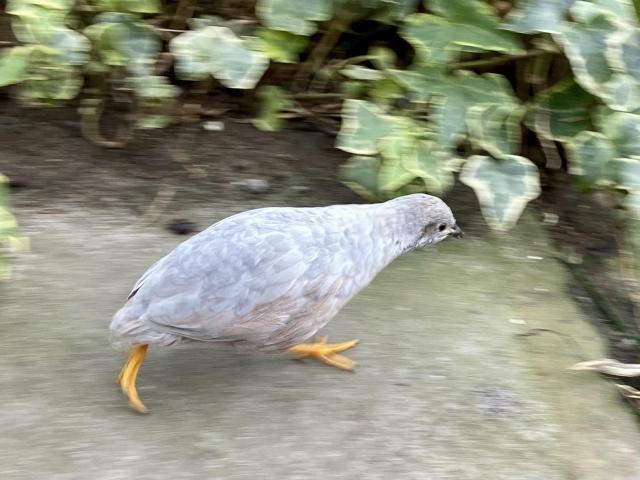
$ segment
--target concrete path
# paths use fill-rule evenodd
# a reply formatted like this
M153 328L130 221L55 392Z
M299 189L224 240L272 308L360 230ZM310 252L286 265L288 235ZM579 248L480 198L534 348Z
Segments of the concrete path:
M313 363L303 363L280 357L242 355L224 348L182 348L152 350L140 373L139 392L152 413L144 417L131 413L114 382L123 358L108 345L107 325L138 276L152 262L182 239L155 227L136 227L129 211L91 209L57 205L55 214L17 208L25 233L32 238L32 251L15 259L13 281L0 286L0 432L0 478L9 480L134 479L256 479L603 480L640 479L640 438L636 418L618 396L611 383L594 374L566 370L575 361L604 357L602 342L565 293L565 271L547 255L546 239L530 218L503 240L488 233L478 217L461 219L469 235L462 241L449 241L433 249L412 253L398 260L342 312L326 331L333 342L359 338L362 343L348 354L359 363L355 375ZM223 215L212 207L192 212L202 225ZM527 337L516 336L532 328L552 329L572 339L550 334Z

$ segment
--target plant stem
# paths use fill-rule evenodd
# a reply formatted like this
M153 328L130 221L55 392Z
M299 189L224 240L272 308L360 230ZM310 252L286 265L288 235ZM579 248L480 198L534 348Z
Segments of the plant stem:
M448 67L449 70L464 69L468 69L480 67L491 67L519 60L531 58L549 54L556 54L556 52L545 50L533 50L520 55L503 55L486 59L481 59L450 64Z
M308 58L302 65L295 76L292 83L292 87L299 85L304 88L308 85L311 72L317 71L324 62L326 58L341 36L348 28L354 18L352 14L343 11L337 13L335 18L331 23L329 29L314 48Z
M193 14L196 4L196 0L180 0L180 1L177 7L176 12L168 30L181 30L185 28L189 19L190 19Z

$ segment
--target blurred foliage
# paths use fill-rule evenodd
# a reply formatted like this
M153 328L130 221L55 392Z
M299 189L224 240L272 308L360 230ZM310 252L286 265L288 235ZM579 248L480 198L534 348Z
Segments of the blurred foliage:
M540 194L539 167L527 158L533 147L552 169L565 165L584 189L623 189L629 211L640 218L640 32L634 4L626 0L522 0L518 2L467 0L257 0L254 19L229 20L228 15L179 18L192 2L181 0L169 10L158 1L104 0L77 2L69 0L9 0L6 11L12 16L12 28L20 44L0 52L0 86L17 85L21 97L51 105L83 95L82 113L87 136L100 144L97 123L106 101L114 97L130 99L137 128L158 128L169 124L174 103L186 81L209 85L214 81L226 88L256 90L258 116L253 124L270 132L282 127L286 118L305 115L330 122L338 112L325 108L338 96L341 122L335 146L354 156L340 169L343 182L371 201L422 190L442 195L453 186L455 174L475 191L486 219L493 228L504 231L515 223L528 202ZM270 74L268 85L260 84L267 70L276 72L293 67L293 80ZM316 103L306 107L303 100L316 98Z
M28 244L27 240L20 235L17 222L11 213L9 208L8 189L8 179L0 173L0 281L6 279L9 275L10 271L3 255L3 251L18 251L26 249Z

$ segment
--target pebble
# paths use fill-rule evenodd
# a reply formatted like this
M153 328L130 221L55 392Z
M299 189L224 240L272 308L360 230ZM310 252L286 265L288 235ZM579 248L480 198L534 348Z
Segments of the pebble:
M220 121L207 121L202 124L204 130L211 131L224 131L225 127L225 126L224 122Z
M270 190L271 186L269 181L263 178L250 178L238 182L239 186L244 190L251 193L258 194L262 194L266 193Z
M191 233L195 230L195 225L192 221L185 219L173 219L168 223L167 227L170 232L180 235L185 235Z

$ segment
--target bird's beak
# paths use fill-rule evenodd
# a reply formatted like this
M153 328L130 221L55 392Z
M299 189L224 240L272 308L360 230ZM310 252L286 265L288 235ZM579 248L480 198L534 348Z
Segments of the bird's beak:
M451 234L453 237L458 239L463 237L464 235L464 233L460 227L456 225L452 231Z

